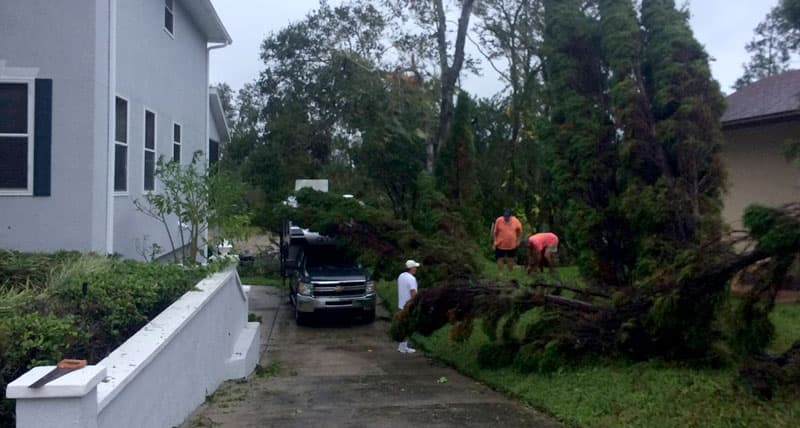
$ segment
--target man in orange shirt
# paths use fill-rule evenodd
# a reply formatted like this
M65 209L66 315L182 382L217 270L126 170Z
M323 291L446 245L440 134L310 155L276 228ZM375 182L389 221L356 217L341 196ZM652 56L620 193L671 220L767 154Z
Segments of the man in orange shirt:
M516 251L521 241L522 235L522 226L519 220L513 216L511 209L506 209L501 217L498 217L492 227L492 235L494 244L495 254L498 265L498 275L502 278L503 263L507 265L510 274L513 274L513 269L516 263Z
M529 237L527 246L528 256L528 264L527 271L529 275L537 270L543 273L545 267L549 267L550 273L554 273L554 266L553 255L558 252L559 239L557 235L548 232L546 233L538 233L534 234Z

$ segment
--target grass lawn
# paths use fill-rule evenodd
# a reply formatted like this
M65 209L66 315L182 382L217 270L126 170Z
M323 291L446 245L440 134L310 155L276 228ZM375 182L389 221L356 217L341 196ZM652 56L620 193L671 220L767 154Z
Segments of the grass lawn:
M531 275L527 274L525 266L518 265L509 277L507 267L503 267L503 274L502 281L508 281L511 279L517 280L521 283L529 283L535 280L550 281L557 279L565 283L573 283L580 282L580 277L578 269L576 266L561 267L557 268L554 275L548 272ZM494 280L499 279L497 264L496 262L486 260L483 271L486 279Z
M778 304L771 314L770 318L776 329L776 335L769 347L769 352L781 353L789 349L795 340L800 340L800 303L785 303L783 304Z
M475 357L480 346L489 340L477 325L471 337L465 343L454 343L448 338L449 327L444 327L428 338L416 334L412 340L425 351L477 380L517 398L571 426L610 427L796 427L800 418L800 401L796 392L785 392L769 402L758 401L734 383L735 368L717 370L690 368L662 362L629 363L616 361L603 361L572 368L563 368L553 375L522 374L512 369L489 370L480 368ZM800 304L782 304L777 307L772 316L778 333L770 350L786 350L794 339L800 338ZM391 311L396 307L397 295L395 282L380 282L377 289ZM564 281L578 276L575 268L559 268L558 273ZM514 271L514 279L524 279L524 271ZM536 309L523 316L535 320ZM491 272L487 265L488 276L496 275L496 266ZM518 327L520 331L524 328L524 319Z

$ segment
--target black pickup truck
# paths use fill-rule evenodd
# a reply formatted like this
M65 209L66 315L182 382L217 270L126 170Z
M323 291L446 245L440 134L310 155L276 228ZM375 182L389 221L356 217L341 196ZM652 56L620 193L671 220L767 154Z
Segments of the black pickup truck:
M375 315L376 296L374 285L366 270L362 267L330 238L285 222L281 239L281 264L283 277L289 281L290 299L294 309L297 325L305 324L309 315L316 312L339 311L349 311L359 315L365 322L373 322Z

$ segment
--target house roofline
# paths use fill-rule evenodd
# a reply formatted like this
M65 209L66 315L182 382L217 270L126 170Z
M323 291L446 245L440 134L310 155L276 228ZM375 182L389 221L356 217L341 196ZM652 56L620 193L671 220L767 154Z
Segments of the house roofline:
M787 111L765 115L756 116L738 119L734 120L722 121L722 125L723 129L733 129L756 125L763 124L768 124L780 122L790 119L800 118L800 109L796 110Z
M225 143L230 142L231 139L229 130L221 100L218 90L212 87L209 91L209 101L212 115L217 126L216 126L222 137L224 137Z
M218 43L231 44L232 40L230 35L221 20L210 0L187 0L181 2L182 6L187 10L197 25L205 35L209 43Z

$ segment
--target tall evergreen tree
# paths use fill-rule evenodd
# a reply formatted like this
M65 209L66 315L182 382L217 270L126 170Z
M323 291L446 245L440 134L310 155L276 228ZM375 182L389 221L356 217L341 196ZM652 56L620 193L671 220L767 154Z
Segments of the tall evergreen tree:
M653 221L664 202L656 186L668 172L666 154L655 138L655 124L650 101L647 97L642 69L643 36L633 3L629 0L599 0L599 9L603 52L608 72L609 106L616 133L619 161L617 176L618 196L615 200L614 213L618 220L618 229L611 244L618 259L616 278L619 285L630 285L637 274L635 267L642 262L653 243L661 241L661 223Z
M724 111L724 101L718 83L712 78L706 51L694 37L688 21L688 12L676 10L674 0L643 0L641 8L642 24L645 31L644 71L647 92L653 108L657 141L666 151L673 181L667 191L671 202L665 209L670 210L666 214L672 221L670 235L682 243L697 242L704 234L713 236L719 232L720 225L721 193L724 186L724 174L719 155L721 137L720 118Z
M459 207L478 213L479 209L474 205L477 199L477 163L475 155L474 135L471 123L472 119L472 101L466 91L461 91L458 96L451 129L447 143L441 148L435 169L438 186L447 197Z
M773 9L756 28L753 40L746 45L745 50L751 54L750 62L743 65L744 73L734 84L734 88L738 90L755 81L784 72L789 68L791 58L790 51L790 43L779 9Z
M604 284L616 284L619 259L616 246L618 229L617 219L610 207L616 192L615 176L617 165L615 142L615 132L606 107L606 82L597 20L585 14L582 0L545 0L545 28L543 40L544 74L549 120L542 131L542 139L548 153L548 165L554 182L548 199L549 203L560 208L559 228L563 228L566 243L575 251L582 271L587 278L594 278Z

